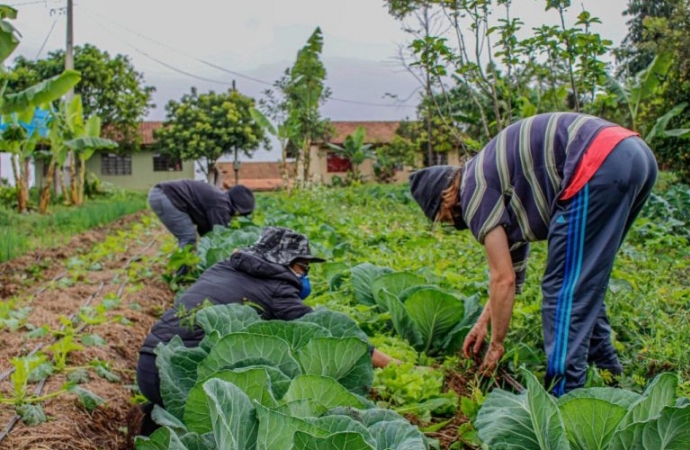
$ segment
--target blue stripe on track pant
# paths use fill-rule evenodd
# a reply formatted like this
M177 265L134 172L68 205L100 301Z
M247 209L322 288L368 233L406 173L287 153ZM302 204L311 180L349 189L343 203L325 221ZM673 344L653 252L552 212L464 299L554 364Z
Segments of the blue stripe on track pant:
M550 225L548 239L548 258L542 285L543 300L542 305L543 332L547 362L546 386L557 396L584 385L588 366L592 364L618 375L623 371L611 341L611 328L607 317L604 300L615 256L625 236L647 199L656 180L657 166L652 152L640 138L632 137L619 143L586 186L571 199L557 202Z

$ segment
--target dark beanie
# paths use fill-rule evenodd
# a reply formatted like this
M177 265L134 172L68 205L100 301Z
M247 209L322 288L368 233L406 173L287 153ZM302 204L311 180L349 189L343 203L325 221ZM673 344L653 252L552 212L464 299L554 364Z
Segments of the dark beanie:
M252 213L255 207L255 199L252 191L248 188L242 185L237 185L228 190L228 195L234 211L238 214L244 216Z
M450 184L454 175L459 168L454 166L444 165L439 166L434 166L417 171L410 176L410 188L412 196L417 202L427 217L434 222L440 208L443 192Z

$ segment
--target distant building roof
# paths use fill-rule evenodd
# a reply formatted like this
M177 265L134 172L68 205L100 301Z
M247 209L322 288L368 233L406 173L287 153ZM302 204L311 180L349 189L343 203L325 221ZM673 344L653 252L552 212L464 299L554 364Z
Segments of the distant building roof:
M164 122L156 121L147 121L140 124L140 134L142 139L141 142L142 145L150 145L156 143L153 135L154 130L162 128Z
M360 125L365 128L366 132L365 143L387 143L391 141L400 125L400 121L334 121L330 123L334 130L334 132L329 142L336 144L342 144L347 136L353 134Z
M396 131L400 125L400 121L334 121L330 123L334 132L329 142L336 144L342 144L347 136L353 134L359 125L366 129L366 143L387 143L391 141L395 135ZM164 122L158 121L145 121L140 124L141 145L147 145L154 144L155 140L153 134L155 130L162 128Z

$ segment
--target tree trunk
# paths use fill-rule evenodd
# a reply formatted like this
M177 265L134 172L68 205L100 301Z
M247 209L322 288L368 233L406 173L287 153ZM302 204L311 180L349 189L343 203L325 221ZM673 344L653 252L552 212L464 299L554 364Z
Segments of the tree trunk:
M62 193L63 197L63 203L66 207L70 205L70 198L66 187L64 167L60 166L59 171L59 181L60 189Z
M80 160L79 174L77 192L77 201L78 201L77 205L82 205L84 200L84 188L85 180L86 160L80 156L79 162Z
M29 189L30 179L29 181L30 173L30 166L31 160L27 158L22 163L22 172L20 176L22 179L22 183L21 187L22 191L22 196L24 200L24 210L28 209L29 195Z
M283 188L289 188L289 175L287 163L287 142L281 145L282 149L282 158L281 163L279 167L280 171L280 175L283 183Z
M48 168L47 172L44 186L42 188L40 197L39 202L39 213L43 214L47 213L48 207L50 201L51 193L51 186L53 183L55 171L55 158L51 157Z
M306 186L307 181L308 183L309 177L310 163L311 139L307 137L303 150L303 181Z
M21 213L26 210L26 202L23 196L23 186L22 188L23 178L20 169L20 165L16 153L11 156L13 175L15 180L17 196L18 206L18 212Z
M77 184L76 161L76 153L71 152L69 158L70 163L69 164L70 189L71 202L75 205L79 205L78 200Z

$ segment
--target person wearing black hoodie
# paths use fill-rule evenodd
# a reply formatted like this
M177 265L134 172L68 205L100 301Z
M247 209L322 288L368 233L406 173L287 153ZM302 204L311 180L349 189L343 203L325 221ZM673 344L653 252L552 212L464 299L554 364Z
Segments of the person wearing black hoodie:
M227 226L231 219L238 214L242 216L251 214L255 207L255 200L252 191L245 186L237 185L225 192L214 186L201 181L187 180L176 180L157 184L150 190L148 200L151 207L165 226L176 238L180 248L190 245L194 246L198 235L203 236L213 230L215 225Z
M197 347L205 336L203 330L197 326L190 329L187 324L182 324L178 312L181 306L188 311L198 307L206 300L215 305L250 302L257 305L260 316L266 320L296 320L313 310L302 302L312 291L308 275L310 264L326 261L311 254L307 237L287 228L275 227L266 227L255 244L246 249L236 251L230 259L217 263L203 273L200 277L153 326L141 348L137 371L137 380L141 393L153 404L163 405L160 390L160 380L156 362L155 348L158 344L170 342L174 336L179 336L186 347ZM372 348L372 364L376 367L384 367L394 360L381 352Z

